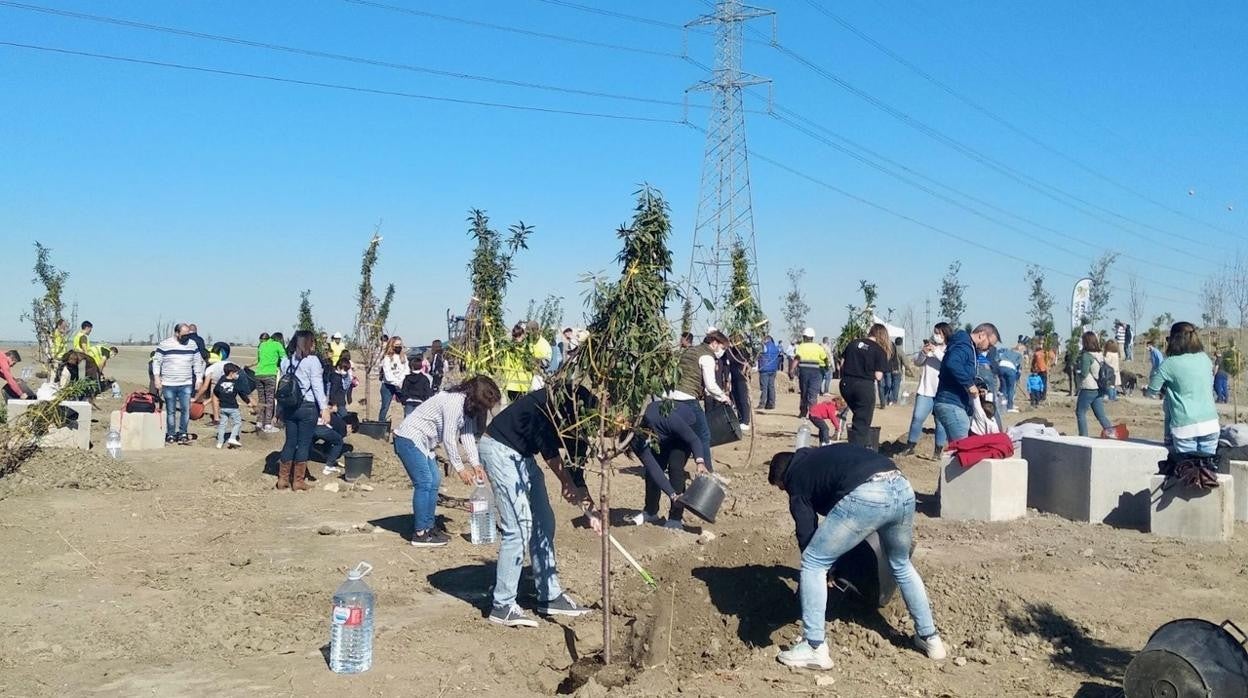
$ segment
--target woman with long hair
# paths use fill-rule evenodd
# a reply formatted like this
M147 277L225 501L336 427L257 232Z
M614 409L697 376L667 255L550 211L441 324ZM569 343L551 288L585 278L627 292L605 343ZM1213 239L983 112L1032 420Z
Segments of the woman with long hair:
M493 380L484 376L474 376L460 384L438 393L423 402L406 417L395 432L393 447L413 483L412 505L414 521L411 545L418 547L442 547L448 544L450 538L435 529L437 497L441 479L441 470L434 455L434 448L441 443L450 464L464 484L485 483L486 477L477 449L476 435L484 432L485 418L501 399L500 390ZM460 451L461 446L469 464L465 467Z
M1219 416L1213 399L1213 364L1204 350L1196 328L1192 323L1178 322L1173 325L1166 343L1166 357L1150 379L1148 390L1151 395L1162 391L1166 441L1172 453L1197 453L1212 455L1216 453L1220 431Z
M842 362L840 387L841 395L852 412L852 418L849 439L850 443L865 447L870 446L871 436L870 429L876 402L877 384L888 369L888 361L892 348L887 329L881 324L877 323L870 328L866 337L854 340L844 349Z
M296 379L302 398L298 406L292 408L282 407L282 416L285 427L285 441L279 457L279 470L276 488L300 491L312 489L305 481L308 460L318 421L328 424L330 417L330 407L325 391L324 370L315 350L315 336L311 331L301 330L295 333L290 343L290 353L281 363L281 376L291 375Z
M1106 389L1106 396L1109 401L1117 401L1118 397L1118 388L1121 384L1120 349L1119 343L1113 339L1109 339L1104 344L1101 355L1102 361L1113 369L1114 373L1114 383Z
M398 398L401 404L401 391L404 380L410 371L408 360L404 353L404 346L401 337L396 336L391 338L385 343L381 360L381 372L382 382L380 386L380 407L378 421L388 422L388 411L392 401Z
M908 435L908 448L902 455L914 455L915 448L922 434L924 423L932 413L934 406L934 399L938 385L941 364L948 339L953 333L953 327L944 321L934 325L931 339L924 339L923 347L914 357L915 364L919 369L919 383L916 389L913 414ZM935 421L935 446L934 457L939 459L947 442L947 437L943 427L939 421Z
M1076 418L1079 436L1088 436L1086 414L1089 406L1103 430L1102 434L1112 429L1112 424L1106 414L1102 393L1097 380L1101 367L1104 362L1100 340L1094 332L1088 331L1081 336L1081 350L1076 367L1076 384L1078 388L1078 395L1076 405Z

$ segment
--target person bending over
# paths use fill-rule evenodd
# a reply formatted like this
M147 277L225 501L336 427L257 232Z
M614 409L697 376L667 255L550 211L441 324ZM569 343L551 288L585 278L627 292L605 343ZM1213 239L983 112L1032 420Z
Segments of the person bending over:
M685 467L690 453L694 454L698 474L710 473L712 469L711 449L708 442L699 437L696 429L699 418L697 405L686 401L655 400L645 409L639 433L634 434L632 447L645 469L645 499L643 512L635 523L661 523L665 528L681 529L684 508L678 498L685 491ZM666 495L670 501L668 518L664 520L658 516L660 493Z

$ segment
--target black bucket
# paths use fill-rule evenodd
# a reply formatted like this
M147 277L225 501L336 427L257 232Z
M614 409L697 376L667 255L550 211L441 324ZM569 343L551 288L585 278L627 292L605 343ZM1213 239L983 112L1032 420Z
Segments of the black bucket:
M870 450L878 452L879 450L881 427L875 426L871 426L869 430L867 439L860 445ZM848 438L850 443L858 443L855 439L855 430L851 427L848 431Z
M830 574L840 589L845 590L849 587L860 596L865 603L881 608L886 606L897 590L891 568L884 553L877 532L872 532L860 543L838 559Z
M1248 695L1248 639L1240 629L1228 620L1219 625L1205 620L1188 618L1170 621L1155 631L1142 651L1128 665L1124 678L1125 698L1153 698L1158 695L1173 698L1240 698ZM1238 639L1227 630L1228 626L1239 633Z
M714 447L738 441L742 438L739 419L731 406L725 403L714 401L708 401L706 412L711 438L710 446Z
M358 433L364 436L378 439L387 440L390 433L391 426L388 421L363 420L359 422Z
M358 452L344 454L343 459L345 467L344 478L346 481L351 482L362 476L371 477L374 456L370 453Z
M715 523L717 513L723 501L725 494L723 487L713 476L703 474L696 477L679 499L680 504L687 510L709 523Z

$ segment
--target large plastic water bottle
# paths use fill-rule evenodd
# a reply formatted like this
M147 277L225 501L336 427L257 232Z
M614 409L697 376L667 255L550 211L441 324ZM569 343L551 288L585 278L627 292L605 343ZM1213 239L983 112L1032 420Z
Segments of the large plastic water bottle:
M121 460L121 436L118 430L111 430L107 433L106 440L106 449L108 454L113 460Z
M112 385L111 395L113 399L120 399L122 394L121 389L119 383L115 382Z
M811 426L807 423L802 423L797 430L795 442L795 450L808 447L812 431Z
M20 372L20 379L23 381L29 381L33 377L34 373L33 367L23 367Z
M347 578L334 593L331 620L330 657L329 662L332 672L343 674L362 673L371 667L374 620L375 595L362 578L374 569L368 562L361 562L347 574Z
M494 513L491 504L489 489L484 480L478 479L469 500L471 539L472 544L477 545L494 543L495 539Z

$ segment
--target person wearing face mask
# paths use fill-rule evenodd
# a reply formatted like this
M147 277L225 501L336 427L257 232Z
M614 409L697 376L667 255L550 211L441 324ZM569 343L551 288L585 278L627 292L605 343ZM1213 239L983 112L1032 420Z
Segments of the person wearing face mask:
M710 427L701 403L705 398L728 404L730 399L716 381L715 370L718 359L725 354L729 341L722 332L715 330L708 333L701 344L691 346L678 353L678 376L675 388L662 397L679 402L691 402L696 408L694 431L709 450L711 441Z
M1000 334L994 324L982 322L971 333L961 330L949 336L938 379L933 411L936 421L943 427L950 442L967 437L969 433L973 399L978 399L980 391L975 383L977 376L977 352L985 352L999 341Z
M204 359L190 337L190 327L183 322L175 327L174 335L162 341L157 347L153 370L153 385L160 391L165 405L166 423L166 443L190 444L188 432L191 396L204 377L205 369Z
M382 360L382 368L381 403L378 420L385 423L388 419L388 412L391 402L397 397L402 400L401 394L403 381L410 372L408 360L404 353L404 347L402 339L396 336L389 339L386 345Z
M948 323L942 322L934 326L932 337L924 340L922 349L914 356L915 365L919 368L919 384L916 390L913 414L908 437L908 446L902 455L914 455L916 445L921 435L925 421L932 414L942 361L944 356L947 338L953 334L953 329ZM947 442L947 437L941 422L935 421L935 445L934 458L939 459Z

